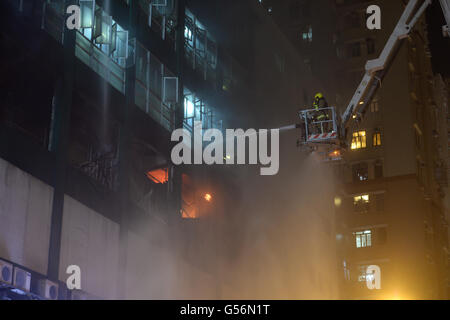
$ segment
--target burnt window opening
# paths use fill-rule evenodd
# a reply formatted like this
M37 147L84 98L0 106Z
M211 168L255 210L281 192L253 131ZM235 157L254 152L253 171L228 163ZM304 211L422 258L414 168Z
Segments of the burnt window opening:
M147 215L164 215L166 208L168 190L169 170L167 160L147 141L136 136L132 136L131 143L129 161L130 161L128 178L129 188L129 199L144 211Z
M78 96L75 95L72 109L68 153L68 160L70 165L79 171L91 178L96 185L111 190L117 190L118 168L118 154L119 124L106 117L102 116L94 107Z

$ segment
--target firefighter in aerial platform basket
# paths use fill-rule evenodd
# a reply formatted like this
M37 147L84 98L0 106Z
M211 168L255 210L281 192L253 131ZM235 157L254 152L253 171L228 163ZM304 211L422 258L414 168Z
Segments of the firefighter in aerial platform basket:
M314 123L313 128L313 129L315 133L323 133L328 132L328 122L322 122L325 121L329 121L329 118L330 119L328 110L322 110L329 107L327 102L322 93L317 93L314 98L313 107L314 111L312 119Z

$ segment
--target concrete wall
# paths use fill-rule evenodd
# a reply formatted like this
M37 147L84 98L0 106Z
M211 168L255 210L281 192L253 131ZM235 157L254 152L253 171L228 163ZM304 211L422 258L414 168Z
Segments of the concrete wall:
M51 212L53 193L54 189L0 158L0 257L4 258L24 266L37 272L46 274L47 270Z
M81 270L81 289L92 296L104 299L118 299L118 278L126 276L125 299L137 299L212 298L217 287L211 276L187 263L173 253L168 246L153 243L163 236L160 231L149 229L149 237L145 238L130 233L127 245L127 275L120 275L118 271L119 253L119 225L111 221L72 198L65 195L61 247L59 279L64 282L69 278L66 272L68 265L78 265ZM45 275L47 271L53 189L47 185L0 158L0 257L26 267L34 271ZM169 243L165 239L162 243Z
M90 294L107 299L113 299L117 297L118 262L119 260L119 225L105 218L99 214L83 205L69 196L65 196L62 237L60 265L60 281L66 281L67 277L66 270L68 265L78 265L81 269L81 283L82 289Z

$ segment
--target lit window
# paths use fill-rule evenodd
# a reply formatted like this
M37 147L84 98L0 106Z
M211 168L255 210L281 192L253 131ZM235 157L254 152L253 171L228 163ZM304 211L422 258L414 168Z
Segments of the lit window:
M81 28L92 28L94 23L95 2L96 1L90 0L81 0L80 2L81 16Z
M188 41L192 41L193 34L191 29L187 26L185 26L185 30L184 35L186 40L187 39Z
M372 245L372 231L370 230L366 230L364 231L354 232L353 235L355 236L355 240L356 248L358 248L371 247Z
M190 100L187 98L185 98L185 104L184 102L185 110L185 119L192 118L193 118L195 114L195 110L194 103Z
M353 135L352 139L351 148L353 150L361 149L362 148L366 148L367 144L366 143L366 131L357 131L359 132L354 132Z
M375 132L373 135L373 146L375 147L380 146L382 145L381 140L381 133L379 132Z
M369 211L369 205L370 199L368 194L365 195L355 196L353 199L354 208L355 212L360 213L365 213Z
M312 26L308 26L308 29L302 33L302 40L306 42L312 42L313 33L312 32Z
M375 280L375 275L372 273L367 273L367 268L370 266L368 265L359 265L358 268L358 281L361 282L371 281L371 282Z

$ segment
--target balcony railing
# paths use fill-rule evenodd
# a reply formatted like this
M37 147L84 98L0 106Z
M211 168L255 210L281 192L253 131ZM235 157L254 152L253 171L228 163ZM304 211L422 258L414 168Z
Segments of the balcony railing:
M120 65L82 34L77 31L76 39L75 56L106 80L115 88L122 93L125 93L125 67Z
M165 128L170 131L174 129L174 124L173 115L174 117L173 107L170 103L163 101L163 85L164 77L175 77L175 75L170 71L150 52L140 43L136 41L136 48L135 52L136 66L135 98L135 102L138 107L148 114Z

